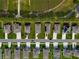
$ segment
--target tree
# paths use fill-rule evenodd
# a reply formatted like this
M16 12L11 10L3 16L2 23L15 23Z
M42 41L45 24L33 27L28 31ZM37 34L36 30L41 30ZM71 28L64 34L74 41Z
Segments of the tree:
M74 3L79 3L79 0L73 0Z

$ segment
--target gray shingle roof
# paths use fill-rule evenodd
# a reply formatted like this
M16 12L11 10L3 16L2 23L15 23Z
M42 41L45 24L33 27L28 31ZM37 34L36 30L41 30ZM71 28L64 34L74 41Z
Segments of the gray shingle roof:
M76 10L79 14L79 5L76 6Z

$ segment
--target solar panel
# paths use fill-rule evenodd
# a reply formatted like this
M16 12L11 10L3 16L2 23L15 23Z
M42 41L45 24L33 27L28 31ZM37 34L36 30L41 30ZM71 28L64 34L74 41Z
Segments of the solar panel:
M39 57L40 51L40 50L36 48L34 49L33 50L33 58L38 58Z
M6 48L8 49L5 49L5 59L11 59L10 56L11 58L11 53L10 49Z
M14 49L14 59L20 59L20 50L21 49L18 48Z
M48 59L49 57L48 58L49 54L49 49L43 49L43 59Z

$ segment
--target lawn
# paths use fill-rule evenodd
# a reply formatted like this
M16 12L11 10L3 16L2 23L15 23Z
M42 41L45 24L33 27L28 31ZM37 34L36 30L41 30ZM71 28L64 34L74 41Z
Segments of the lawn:
M17 3L18 0L0 0L0 10L2 10L6 9L13 12L17 10L17 5L18 1ZM29 9L28 6L28 0L21 0L21 10L26 11Z
M8 10L13 12L13 11L17 10L17 0L8 0L8 4L9 2L8 6Z
M61 11L62 13L62 11L65 12L68 10L69 10L73 9L74 5L75 5L73 1L74 0L65 0L63 4L58 7L59 8L54 9L55 12Z
M29 4L29 0L21 0L21 4L20 2L21 6L21 11L23 11L20 13L24 13L23 12L26 13L28 12L26 11L39 11L39 12L47 10L52 9L61 3L63 0L30 0L30 7ZM0 0L0 10L2 10L7 9L10 13L10 11L14 12L15 11L16 13L17 7L17 2L18 4L17 0ZM54 10L56 11L62 11L67 10L65 11L72 9L72 8L74 5L73 0L66 0L64 1L66 2L62 3L62 7L61 5ZM70 2L72 3L69 3Z
M31 6L30 4L30 9L33 11L43 11L53 8L59 4L59 2L60 4L62 0L30 0L31 2L30 1Z

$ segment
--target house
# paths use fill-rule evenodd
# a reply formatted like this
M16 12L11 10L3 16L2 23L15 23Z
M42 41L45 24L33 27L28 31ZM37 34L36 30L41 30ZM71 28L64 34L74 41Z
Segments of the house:
M76 14L76 18L79 18L79 5L77 5L75 9Z

